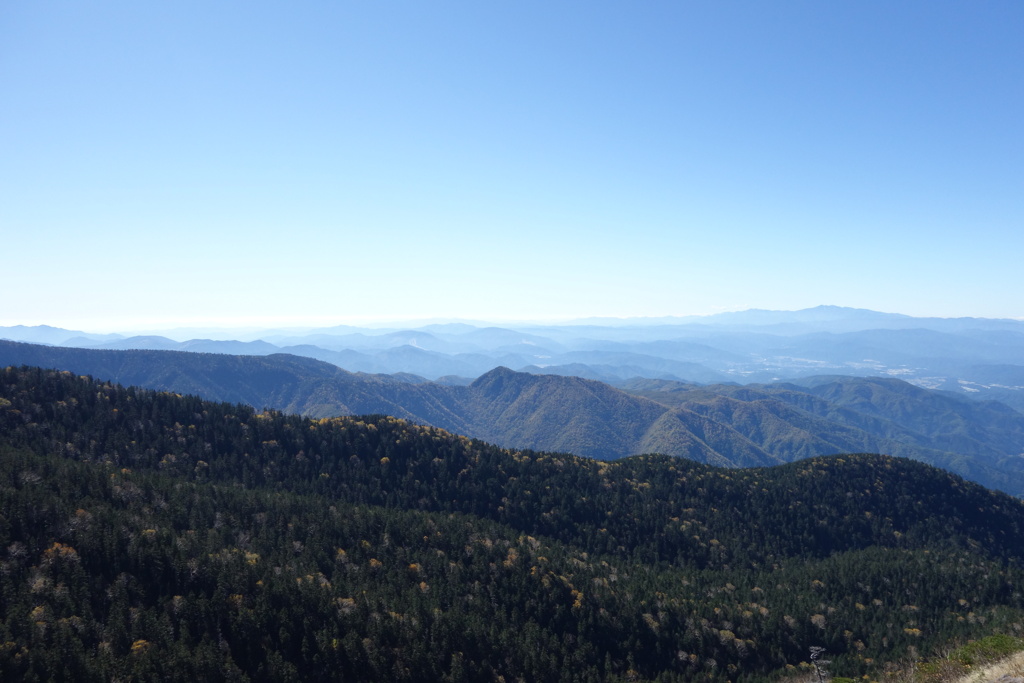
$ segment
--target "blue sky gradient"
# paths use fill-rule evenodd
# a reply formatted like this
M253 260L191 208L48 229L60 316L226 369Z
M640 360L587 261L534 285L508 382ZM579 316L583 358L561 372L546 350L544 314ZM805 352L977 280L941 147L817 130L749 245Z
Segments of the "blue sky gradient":
M1024 2L659 2L641 3L207 2L7 3L0 5L0 219L8 289L0 308L0 325L43 323L96 331L177 324L313 324L448 317L497 320L706 314L747 308L798 309L825 303L920 315L1024 318Z

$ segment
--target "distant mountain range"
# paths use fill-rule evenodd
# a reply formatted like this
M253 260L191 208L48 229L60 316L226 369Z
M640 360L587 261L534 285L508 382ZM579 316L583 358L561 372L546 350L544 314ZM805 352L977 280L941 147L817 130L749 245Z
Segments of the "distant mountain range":
M141 336L93 334L44 326L0 327L0 339L76 348L169 350L254 355L285 353L319 359L354 372L381 374L403 373L447 384L465 384L499 366L532 373L583 377L617 385L639 378L668 380L702 384L793 381L816 375L837 375L895 377L925 388L951 391L972 398L998 400L1024 412L1024 321L975 318L925 318L832 306L821 306L800 311L748 311L691 318L593 319L558 325L527 324L501 327L463 323L435 324L379 329L344 326L317 329L215 330L203 329L173 330Z
M669 380L635 379L614 387L598 381L555 375L535 375L497 367L468 384L430 382L416 376L356 374L314 359L284 354L249 356L172 351L76 349L0 341L0 364L51 367L120 383L275 409L315 417L361 414L388 414L508 447L564 452L604 459L656 452L729 467L773 465L820 455L853 452L875 452L909 457L945 468L990 487L1024 496L1024 415L998 402L972 400L955 394L925 389L898 379L821 376L788 383L699 385Z

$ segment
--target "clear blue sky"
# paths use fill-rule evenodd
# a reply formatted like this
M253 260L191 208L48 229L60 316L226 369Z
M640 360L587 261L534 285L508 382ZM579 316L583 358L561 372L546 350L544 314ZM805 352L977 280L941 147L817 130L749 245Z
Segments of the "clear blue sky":
M6 294L0 299L0 325L43 323L93 331L188 323L336 323L359 320L458 317L496 320L704 314L749 308L795 309L830 303L917 315L1024 317L1024 3L1017 0L841 2L210 2L7 2L0 5L0 221Z

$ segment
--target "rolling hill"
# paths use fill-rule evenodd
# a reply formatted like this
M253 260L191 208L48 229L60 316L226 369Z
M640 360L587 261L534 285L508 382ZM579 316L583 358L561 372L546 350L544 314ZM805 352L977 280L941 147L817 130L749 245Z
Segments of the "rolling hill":
M360 414L386 414L464 434L503 446L566 452L603 459L655 452L726 466L761 466L844 452L879 452L922 460L1015 495L1024 495L1024 415L995 402L972 401L955 395L931 391L891 378L822 377L797 384L700 386L659 380L638 380L619 387L573 377L519 373L500 367L465 385L447 385L398 377L347 372L328 363L287 355L239 356L161 351L86 350L0 342L0 363L58 368L126 384L192 394L212 400L235 401L315 417Z
M973 637L1024 629L1024 503L918 462L877 455L842 455L765 468L725 469L667 456L638 456L611 462L531 451L509 450L384 416L315 420L162 392L124 388L57 371L0 368L0 672L5 680L473 680L600 681L775 680L790 667L806 666L810 646L826 647L837 676L878 678L885 665Z

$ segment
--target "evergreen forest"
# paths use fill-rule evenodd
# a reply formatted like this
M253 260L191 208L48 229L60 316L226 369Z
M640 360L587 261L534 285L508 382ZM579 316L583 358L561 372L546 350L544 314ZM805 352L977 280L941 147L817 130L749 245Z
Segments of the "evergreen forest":
M993 633L1024 634L1024 502L917 461L869 454L817 457L768 468L728 469L664 455L637 456L606 462L562 454L498 448L478 440L382 415L314 419L171 393L120 386L59 370L0 368L0 680L9 681L611 681L772 680L807 665L811 647L824 647L836 676L880 678L889 666Z

